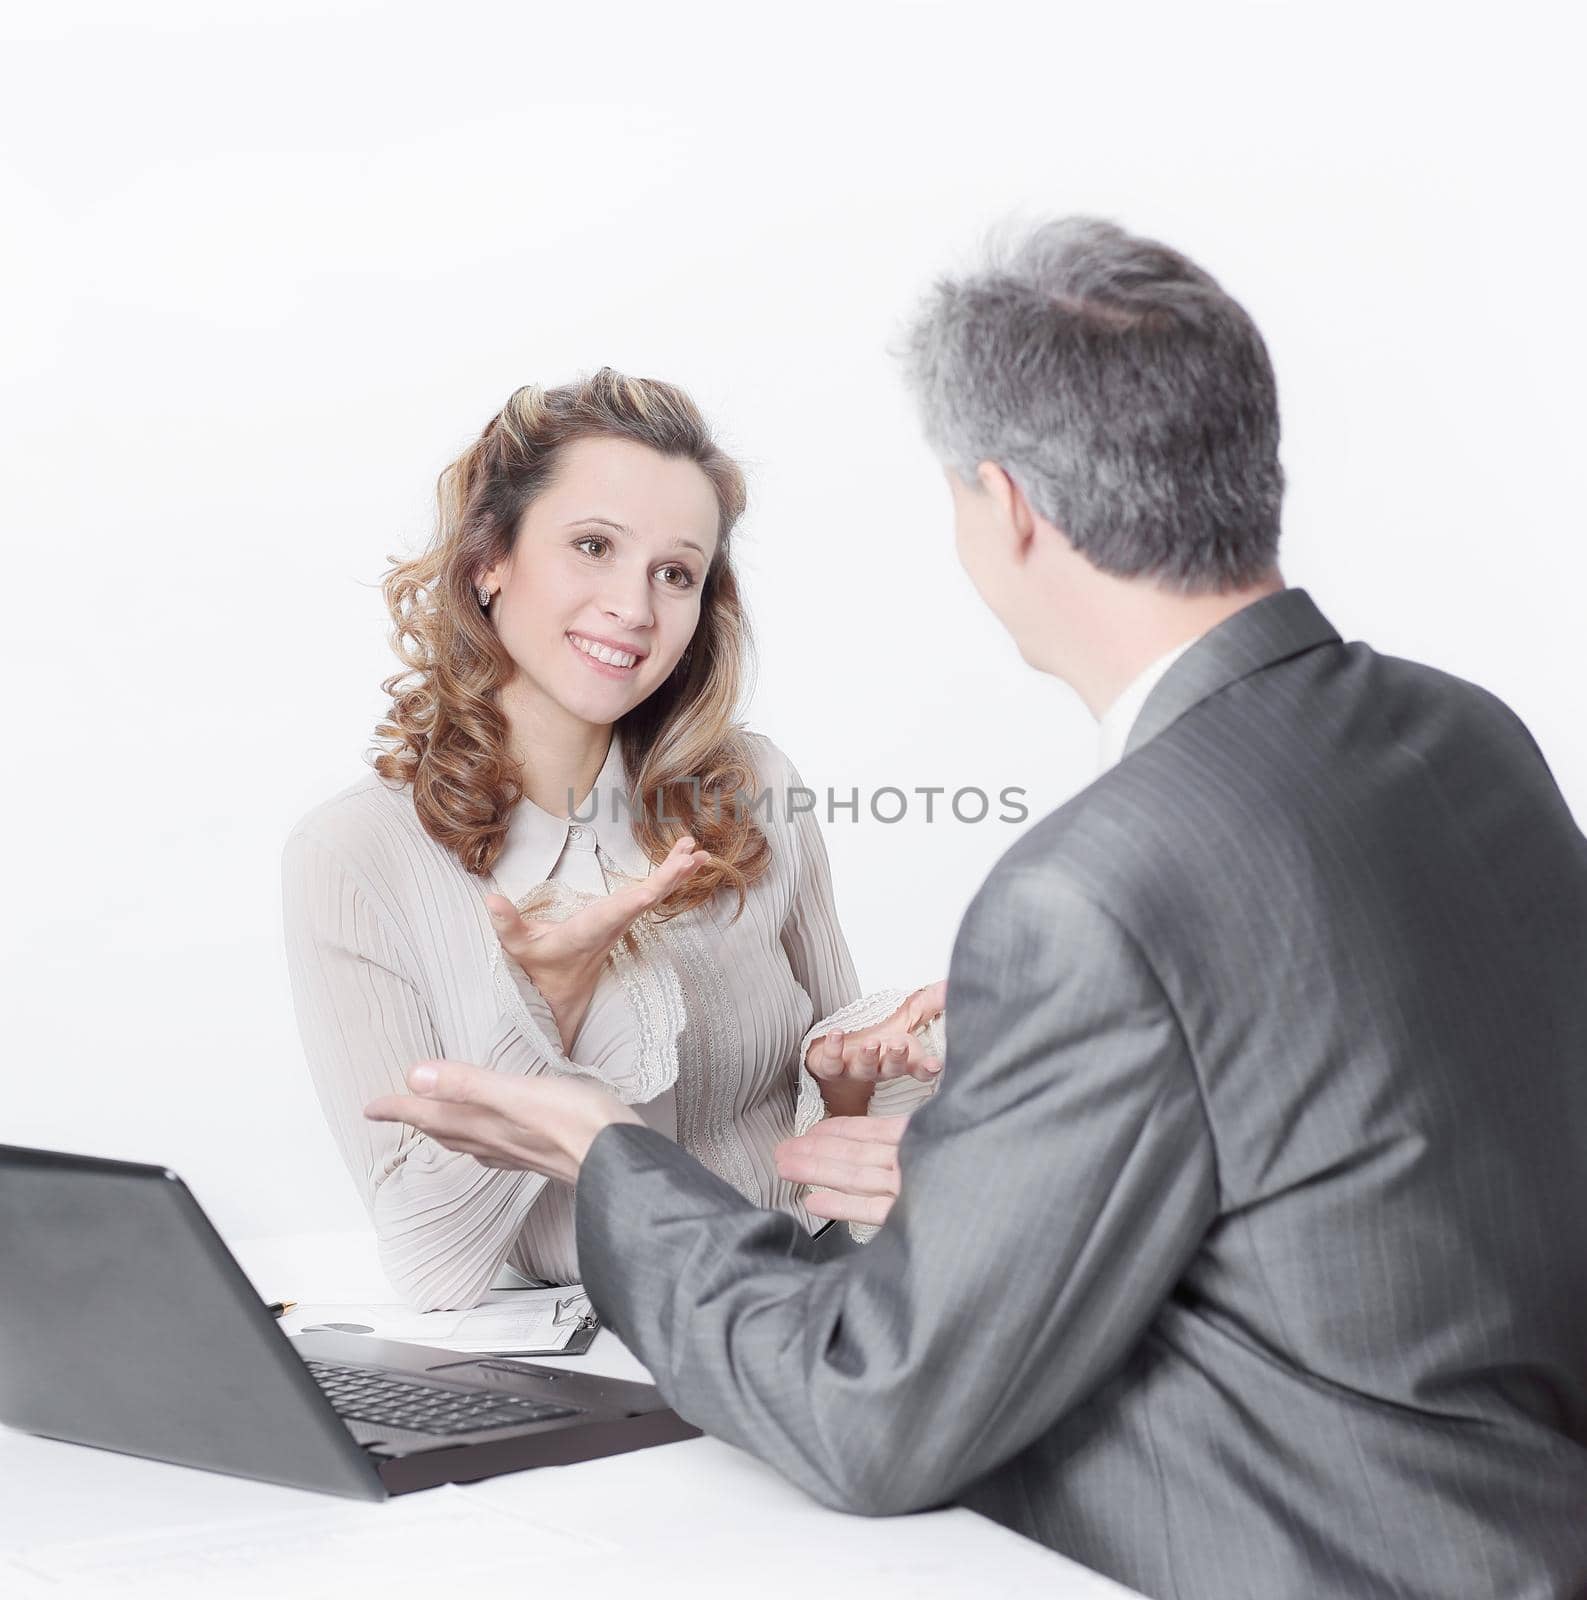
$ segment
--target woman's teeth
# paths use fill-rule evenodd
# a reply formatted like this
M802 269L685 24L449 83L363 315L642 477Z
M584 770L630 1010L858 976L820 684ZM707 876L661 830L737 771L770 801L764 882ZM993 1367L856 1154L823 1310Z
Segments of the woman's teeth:
M571 642L583 652L607 664L621 668L633 666L639 658L635 655L619 651L585 640L578 636L569 634Z

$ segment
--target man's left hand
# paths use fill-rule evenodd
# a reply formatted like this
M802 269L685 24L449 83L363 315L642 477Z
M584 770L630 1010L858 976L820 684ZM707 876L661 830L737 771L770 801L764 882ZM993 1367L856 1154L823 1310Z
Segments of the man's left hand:
M816 1185L815 1192L805 1197L805 1208L814 1216L875 1224L884 1222L900 1190L900 1175L897 1147L910 1115L828 1116L803 1135L780 1142L773 1151L777 1170L786 1181Z
M641 1123L639 1115L601 1086L587 1079L565 1076L514 1077L459 1061L433 1060L416 1063L406 1074L411 1095L385 1095L366 1104L363 1115L370 1120L404 1122L450 1149L469 1153L487 1167L531 1170L573 1185L594 1136L613 1122Z

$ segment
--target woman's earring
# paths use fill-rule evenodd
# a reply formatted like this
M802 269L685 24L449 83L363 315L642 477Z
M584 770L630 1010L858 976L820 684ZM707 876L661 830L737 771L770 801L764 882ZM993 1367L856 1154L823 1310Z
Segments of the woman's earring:
M478 600L481 608L488 611L492 595L488 587L481 585L477 591Z

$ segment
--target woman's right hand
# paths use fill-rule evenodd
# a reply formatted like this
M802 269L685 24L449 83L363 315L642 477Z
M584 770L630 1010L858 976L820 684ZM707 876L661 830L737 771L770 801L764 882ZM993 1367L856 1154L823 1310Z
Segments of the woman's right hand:
M804 1065L819 1082L823 1099L830 1113L842 1115L863 1111L878 1082L908 1074L925 1083L934 1082L942 1071L942 1060L927 1053L915 1030L943 1012L946 1004L947 982L946 978L913 991L892 1015L876 1024L849 1032L834 1030L810 1042Z
M599 898L561 922L527 918L504 895L486 895L485 904L500 942L548 1002L556 1021L565 1053L570 1051L608 957L633 922L667 896L711 858L708 851L696 849L693 837L685 834L643 882Z

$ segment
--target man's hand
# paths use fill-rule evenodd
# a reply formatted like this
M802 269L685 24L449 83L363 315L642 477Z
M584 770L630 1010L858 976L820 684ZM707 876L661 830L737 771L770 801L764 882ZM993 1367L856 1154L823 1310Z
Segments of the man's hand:
M520 1078L458 1061L436 1060L415 1063L406 1076L413 1095L385 1095L366 1104L363 1115L370 1120L404 1122L450 1149L470 1154L487 1167L531 1170L573 1185L596 1133L614 1122L640 1123L642 1118L603 1087L586 1079L565 1076Z
M897 1147L910 1115L844 1116L827 1118L802 1136L780 1142L773 1151L777 1171L785 1180L819 1186L805 1201L806 1209L814 1216L876 1224L884 1222L901 1188Z
M709 852L696 848L693 837L685 834L645 880L600 898L561 922L525 917L505 895L485 895L485 904L501 944L544 996L556 1021L564 1051L569 1053L607 959L634 921L664 899L710 859Z
M806 1053L805 1066L819 1082L824 1105L836 1116L862 1115L878 1082L907 1074L927 1083L935 1081L942 1069L942 1060L927 1054L914 1031L946 1009L947 979L943 979L913 991L893 1014L876 1025L846 1033L836 1029L812 1041Z

